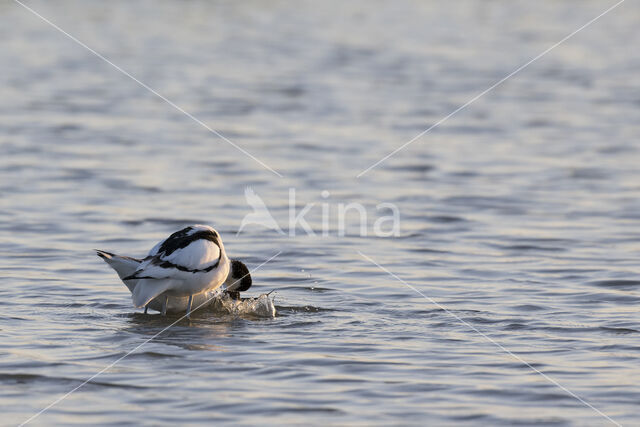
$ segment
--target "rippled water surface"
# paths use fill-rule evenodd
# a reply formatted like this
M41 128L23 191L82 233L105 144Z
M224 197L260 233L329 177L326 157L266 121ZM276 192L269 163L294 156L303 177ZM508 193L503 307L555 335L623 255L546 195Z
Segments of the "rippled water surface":
M184 425L202 423L245 425L611 425L640 423L640 117L638 3L629 0L360 178L356 175L615 3L606 1L328 2L27 2L33 9L275 170L281 178L207 130L16 3L7 0L0 9L0 424L19 425L177 320L133 308L128 290L91 249L97 248L140 257L168 233L193 223L211 224L221 233L228 253L254 269L279 252L278 256L255 271L250 297L274 290L277 318L222 315L206 310L179 322L32 420L33 425L72 424ZM243 217L251 211L243 194L249 185L264 201L286 234L250 224L237 235ZM401 215L399 236L375 237L374 222L389 212L375 209L379 203L395 203ZM367 209L366 236L361 235L352 210L345 236L338 235L338 205L354 202ZM297 211L314 202L306 219L317 235L289 229L289 196L294 189ZM322 236L324 207L329 236Z

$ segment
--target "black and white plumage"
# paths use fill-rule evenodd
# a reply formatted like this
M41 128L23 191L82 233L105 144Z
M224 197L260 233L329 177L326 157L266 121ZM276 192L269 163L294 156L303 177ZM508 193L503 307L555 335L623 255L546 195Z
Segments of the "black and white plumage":
M240 299L240 293L248 290L252 285L252 279L249 271L245 264L237 260L231 260L231 269L227 280L225 283L227 292L231 298L236 300Z
M238 261L230 261L227 256L220 236L212 227L201 225L194 225L178 231L154 246L147 256L143 259L121 256L97 250L97 254L114 269L131 292L134 305L138 307L148 306L166 313L169 305L170 311L180 311L186 301L186 310L188 315L195 297L196 307L207 301L211 293L224 284L235 292L248 289L251 285L251 280L245 265ZM238 275L243 266L247 275ZM233 263L239 263L235 269L237 274L233 274Z

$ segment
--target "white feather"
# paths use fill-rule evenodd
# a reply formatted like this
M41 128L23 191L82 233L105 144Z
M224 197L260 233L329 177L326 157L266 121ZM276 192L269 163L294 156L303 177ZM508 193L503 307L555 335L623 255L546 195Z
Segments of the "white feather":
M132 298L134 306L138 308L143 307L152 300L166 291L176 284L171 280L140 279L132 292Z
M164 294L170 297L184 297L214 290L222 285L229 274L230 262L226 255L220 236L213 228L202 225L193 225L191 229L175 237L178 246L188 243L185 247L177 249L166 255L167 250L160 252L168 238L163 240L154 246L150 252L148 257L141 261L100 251L98 253L117 273L132 293L132 300L136 307L144 306L157 297ZM203 233L205 238L194 240L190 242L179 240L199 232L210 232ZM217 240L217 244L209 238Z
M205 268L216 262L219 258L220 254L220 249L214 242L207 240L198 240L191 243L184 248L179 249L167 256L160 256L160 259L182 266L192 270Z

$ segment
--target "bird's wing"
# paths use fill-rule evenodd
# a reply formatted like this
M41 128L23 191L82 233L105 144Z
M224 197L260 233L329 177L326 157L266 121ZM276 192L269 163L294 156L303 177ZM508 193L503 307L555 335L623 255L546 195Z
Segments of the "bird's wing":
M110 266L115 270L120 278L132 293L138 281L136 280L125 280L125 278L133 274L139 267L142 262L142 260L130 257L117 255L112 253L96 249L96 253L100 257Z
M190 236L204 229L208 229L210 227L200 226L189 226L173 233L165 239L160 241L152 248L148 255L148 258L156 256L161 253L170 252L176 249L183 243L188 240Z
M157 256L162 263L169 263L191 271L204 269L219 261L221 256L221 250L217 243L204 238L192 241L184 247L176 250L168 255L162 253Z
M138 283L132 293L132 300L135 307L142 307L169 289L174 285L175 281L170 279L164 280L141 279Z
M206 226L194 226L178 231L156 245L134 273L124 279L178 279L183 278L184 274L210 270L216 267L222 255L218 233Z
M116 254L96 249L96 254L100 257L110 266L115 270L121 279L130 275L134 273L139 266L143 260L125 256L121 256Z

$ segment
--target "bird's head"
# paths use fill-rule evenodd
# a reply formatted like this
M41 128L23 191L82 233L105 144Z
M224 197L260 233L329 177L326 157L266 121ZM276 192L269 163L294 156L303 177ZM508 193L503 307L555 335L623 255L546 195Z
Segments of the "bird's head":
M246 265L240 261L236 260L231 260L231 264L229 274L225 282L226 290L232 292L243 292L248 290L252 285L252 279L249 271Z

